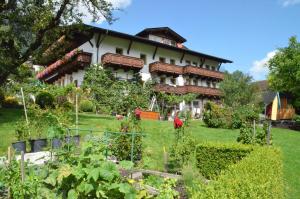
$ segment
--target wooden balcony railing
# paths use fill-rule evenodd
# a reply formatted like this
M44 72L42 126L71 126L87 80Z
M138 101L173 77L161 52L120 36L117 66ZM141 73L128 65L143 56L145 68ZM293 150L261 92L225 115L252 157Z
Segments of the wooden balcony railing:
M62 59L58 60L55 62L46 67L43 71L39 72L36 77L41 80L48 82L52 82L56 80L58 78L66 74L66 73L70 73L74 71L76 71L90 65L91 61L91 54L86 52L81 51L77 49L74 49L65 55Z
M144 65L144 61L142 59L129 56L122 55L118 54L111 53L107 53L103 55L102 56L101 60L103 65L117 66L124 67L132 69L138 69L138 70L142 69Z
M206 77L210 77L218 79L222 79L223 81L224 77L224 73L218 71L214 71L206 69L193 66L185 66L183 70L183 74L192 74Z
M153 72L160 73L167 73L173 75L181 75L183 71L183 67L171 64L164 63L160 62L155 62L150 64L149 65L149 69L150 73L155 73Z
M197 94L211 96L222 96L222 94L220 90L216 88L212 88L199 86L191 85L180 86L176 86L176 87L165 84L157 84L154 86L154 90L168 93L181 94L193 93Z

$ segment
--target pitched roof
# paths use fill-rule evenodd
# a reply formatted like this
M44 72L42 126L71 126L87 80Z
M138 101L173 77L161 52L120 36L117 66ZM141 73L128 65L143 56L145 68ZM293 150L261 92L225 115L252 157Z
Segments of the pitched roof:
M201 57L217 61L223 63L233 63L233 61L226 59L210 55L195 51L185 48L180 48L170 45L155 41L149 39L134 35L132 35L120 32L102 28L94 26L89 25L85 25L89 27L95 32L107 35L109 35L117 37L135 41L143 43L152 45L158 47L176 51L178 52L190 54L192 55Z
M149 34L153 34L157 33L162 32L167 35L169 35L177 42L182 43L186 42L186 39L184 38L173 30L171 28L167 27L158 27L154 28L147 28L136 34L136 36L140 36L143 37Z

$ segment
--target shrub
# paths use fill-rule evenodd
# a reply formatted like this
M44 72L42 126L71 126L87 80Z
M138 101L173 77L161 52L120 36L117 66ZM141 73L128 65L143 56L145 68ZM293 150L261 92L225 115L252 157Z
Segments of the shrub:
M92 101L88 100L82 100L80 103L80 111L85 112L93 112L94 106Z
M54 98L52 94L48 92L43 91L39 93L38 94L36 97L36 102L41 108L52 107L54 104Z
M232 120L232 113L230 109L221 107L213 102L207 102L205 105L204 109L203 118L204 123L209 127L216 128L228 128L232 126L231 122Z
M249 121L247 122L253 122L253 120L254 120L258 121L259 117L259 112L260 112L259 108L254 107L251 105L245 105L237 108L233 111L232 120L232 128L237 129L241 127L243 122Z
M271 147L254 147L252 152L246 157L236 164L230 165L227 170L222 171L217 180L209 182L209 184L198 183L199 186L197 190L191 191L192 198L198 199L207 198L241 199L255 198L266 199L273 198L280 199L284 199L284 190L282 166L282 159L280 151Z
M19 108L20 106L18 101L15 97L9 96L5 98L2 105L4 108Z
M55 102L58 106L62 107L64 104L64 103L68 102L68 100L66 96L64 95L60 95L55 97Z
M255 128L256 134L254 134L254 128L251 124L250 122L243 122L241 127L240 129L240 133L237 139L237 141L242 143L245 144L256 144L265 145L267 144L267 140L269 123L266 120L263 124L263 128L262 129L258 128ZM270 143L271 145L272 138L270 135Z
M238 162L239 161L248 154L250 153L251 149L250 147L242 145L236 145L236 144L228 146L229 145L217 144L212 144L206 143L208 144L202 144L197 146L196 149L196 154L197 168L198 166L200 172L205 178L212 179L216 177L222 170L226 169L230 165Z

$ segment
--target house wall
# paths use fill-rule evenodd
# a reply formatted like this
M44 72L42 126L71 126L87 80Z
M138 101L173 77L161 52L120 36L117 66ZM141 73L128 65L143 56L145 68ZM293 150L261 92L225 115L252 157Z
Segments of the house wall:
M186 53L184 57L182 62L180 62L181 56L182 58L182 53L179 52L161 48L158 48L155 56L153 59L153 55L155 50L155 46L134 41L128 54L127 51L130 41L125 39L115 37L107 35L102 35L100 39L100 45L98 49L96 46L96 42L98 39L98 34L94 34L93 38L89 41L94 45L92 46L88 41L79 47L79 49L92 54L92 64L100 64L102 55L106 53L116 53L116 48L122 48L123 52L123 55L135 57L140 58L140 54L146 54L146 61L144 66L140 72L143 82L151 79L159 81L160 76L155 75L151 76L149 69L149 64L154 62L159 61L160 57L165 57L166 63L170 63L171 59L175 60L175 65L182 66L187 65L187 61L191 62L191 66L195 61L199 66L200 62L200 57L192 55ZM60 85L66 85L75 81L77 81L79 86L82 84L84 76L85 70L80 70L71 74L67 74L56 81L55 84ZM128 71L126 72L122 69L118 69L113 72L117 78L124 79L131 79L133 76L133 71ZM195 115L197 113L201 114L203 105L206 99L198 99L197 102L199 106L193 108L193 103L189 106ZM217 61L211 60L206 59L204 66L210 69L214 68L217 69L219 64ZM176 78L176 84L172 86L182 86L187 82L187 78L181 75ZM208 81L200 78L192 78L196 80L199 86L208 86L207 82ZM172 85L170 77L166 76L166 83ZM182 110L185 106L184 102L180 104ZM191 81L191 84L194 85L194 81ZM218 83L215 83L215 84L218 89ZM212 86L212 81L210 81L210 82Z

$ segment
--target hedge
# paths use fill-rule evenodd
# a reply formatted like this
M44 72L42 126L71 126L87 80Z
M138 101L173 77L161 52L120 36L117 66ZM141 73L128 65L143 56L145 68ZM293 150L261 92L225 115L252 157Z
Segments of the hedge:
M273 147L266 147L254 146L250 153L237 163L229 165L227 169L221 171L219 176L215 180L211 180L208 184L199 183L199 189L191 191L192 198L198 199L204 198L241 199L256 198L265 199L274 198L279 199L284 198L284 190L282 166L282 159L281 152L277 149Z
M196 154L197 168L198 166L200 172L205 178L210 179L214 178L218 175L219 175L221 171L225 169L230 165L235 163L239 161L248 154L249 154L251 150L252 150L250 146L244 145L234 144L226 145L219 143L207 143L199 145L196 148Z
M82 100L80 103L80 111L85 112L93 112L94 106L93 102L89 100Z

